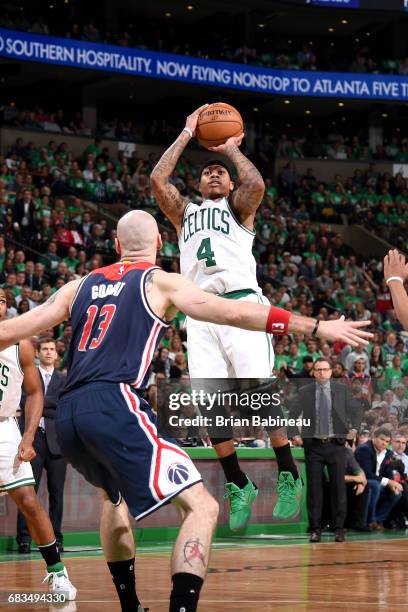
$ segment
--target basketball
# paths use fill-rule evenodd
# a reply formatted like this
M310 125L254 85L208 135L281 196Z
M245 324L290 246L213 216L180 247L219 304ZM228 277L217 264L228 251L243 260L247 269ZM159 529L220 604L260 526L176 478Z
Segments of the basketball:
M243 121L241 116L237 109L230 105L225 103L213 103L203 110L199 116L198 120L196 133L198 140L202 146L207 148L224 144L228 138L240 135L243 131Z

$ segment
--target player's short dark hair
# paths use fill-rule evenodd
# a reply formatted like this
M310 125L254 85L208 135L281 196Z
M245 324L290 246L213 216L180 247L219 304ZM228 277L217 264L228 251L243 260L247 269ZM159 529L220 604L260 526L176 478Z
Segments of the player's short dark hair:
M302 358L302 364L309 363L313 363L313 357L309 355L307 355Z
M221 159L214 158L208 160L204 163L200 169L199 174L199 180L201 180L202 173L203 173L205 169L211 166L221 166L226 169L229 175L231 180L233 180L232 177L232 171L229 165Z

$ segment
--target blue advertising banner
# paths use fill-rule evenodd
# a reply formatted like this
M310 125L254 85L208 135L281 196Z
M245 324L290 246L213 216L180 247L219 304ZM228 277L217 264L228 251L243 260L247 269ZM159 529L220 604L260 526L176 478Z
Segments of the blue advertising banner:
M191 57L74 40L13 31L0 28L0 56L21 61L32 61L78 68L120 73L126 75L164 79L188 83L249 91L275 95L350 98L373 100L404 101L408 100L408 77L368 74L280 70Z
M309 4L319 6L328 6L332 7L333 6L339 8L359 8L360 4L360 0L306 0L306 3Z

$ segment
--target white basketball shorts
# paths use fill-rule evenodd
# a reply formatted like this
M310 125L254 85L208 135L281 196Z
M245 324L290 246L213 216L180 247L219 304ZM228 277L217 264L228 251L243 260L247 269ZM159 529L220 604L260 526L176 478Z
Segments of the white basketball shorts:
M35 485L32 468L30 462L22 462L18 460L17 453L22 437L15 417L0 417L0 495L6 494L9 490L28 485Z
M250 331L228 326L193 320L187 317L187 338L189 373L191 378L271 378L274 361L274 356L272 344L272 336L263 332ZM271 305L266 297L258 293L254 293L238 299L269 306ZM231 303L237 301L231 299Z

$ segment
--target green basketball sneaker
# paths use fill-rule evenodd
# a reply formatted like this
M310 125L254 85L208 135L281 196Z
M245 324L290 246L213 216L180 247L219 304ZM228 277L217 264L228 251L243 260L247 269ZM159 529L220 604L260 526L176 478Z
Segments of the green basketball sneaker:
M241 489L233 483L226 483L225 487L226 491L223 497L230 500L230 505L229 526L232 531L237 531L245 528L250 518L252 507L259 493L259 489L248 479L248 483Z
M303 482L300 476L295 481L292 474L286 471L282 471L279 475L277 486L278 494L278 499L273 512L273 517L280 519L289 519L299 513L303 487Z

